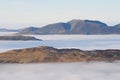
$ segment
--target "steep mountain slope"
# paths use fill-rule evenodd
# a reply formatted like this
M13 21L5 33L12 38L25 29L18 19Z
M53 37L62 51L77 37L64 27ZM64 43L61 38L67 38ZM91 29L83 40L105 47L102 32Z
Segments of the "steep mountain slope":
M103 29L108 28L108 26L104 23L98 21L84 20L85 21L79 20L71 20L73 21L67 22L71 25L71 29L70 33L77 34L100 34L101 33L102 35L103 31L102 33Z
M65 32L69 31L70 27L70 25L66 23L54 23L56 24L51 24L46 26L39 29L38 32L41 34L58 34L67 33Z

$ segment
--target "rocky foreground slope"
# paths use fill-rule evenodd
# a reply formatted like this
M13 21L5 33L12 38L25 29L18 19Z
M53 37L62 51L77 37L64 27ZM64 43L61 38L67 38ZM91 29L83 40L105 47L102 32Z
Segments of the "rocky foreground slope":
M33 63L48 62L81 62L96 61L107 61L111 62L116 60L120 60L120 50L100 50L88 51L84 51L77 49L58 49L51 47L33 47L35 48L30 48L24 49L14 50L2 53L0 53L0 63Z

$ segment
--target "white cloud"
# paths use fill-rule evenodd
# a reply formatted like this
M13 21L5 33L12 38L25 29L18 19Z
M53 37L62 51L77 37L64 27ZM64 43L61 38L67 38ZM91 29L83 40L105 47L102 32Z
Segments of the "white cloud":
M33 64L0 64L0 80L119 80L120 78L120 69L119 65L120 67L120 63L119 61L117 62L112 63L98 62L82 63L50 63Z

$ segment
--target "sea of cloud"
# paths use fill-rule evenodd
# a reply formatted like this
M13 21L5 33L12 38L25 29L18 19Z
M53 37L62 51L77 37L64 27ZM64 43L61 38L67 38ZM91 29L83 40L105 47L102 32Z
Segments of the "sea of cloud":
M119 39L120 40L120 35L80 35L79 34L77 35L75 34L75 35L29 35L29 36L33 36L35 37L43 40L103 40L104 39L104 40L108 40L108 39L114 40L114 39ZM28 36L28 35L27 36Z
M49 63L33 64L0 64L0 80L120 80L120 62L119 61L112 63L101 62L97 62L81 63Z
M62 48L77 48L83 50L88 50L101 49L99 50L108 49L120 49L120 35L30 35L28 36L33 36L37 38L44 40L42 41L0 41L0 52L4 52L9 50L18 49L27 48L39 46L50 46L61 49ZM1 31L0 35L4 35L2 34L7 35L5 34L9 35L8 34L10 35L14 33L8 33L4 32L3 34Z
M9 35L13 35L17 33L15 32L0 32L0 36Z

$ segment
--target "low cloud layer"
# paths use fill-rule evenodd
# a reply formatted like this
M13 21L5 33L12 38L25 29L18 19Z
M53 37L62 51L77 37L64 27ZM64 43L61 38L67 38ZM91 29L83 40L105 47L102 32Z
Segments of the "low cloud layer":
M27 35L29 36L33 36L40 39L45 40L109 40L107 39L112 40L119 40L120 39L120 35L83 35L77 34L79 35L75 34L77 35Z
M59 63L55 63L49 64L50 63L42 64L44 63L40 64L0 64L0 80L120 80L120 62L109 63L101 62L92 62L88 63L61 63L57 64Z
M0 52L4 52L9 50L18 49L33 47L40 46L51 46L57 48L77 48L82 50L86 50L101 49L120 49L120 35L33 35L34 37L42 39L44 41L0 41Z

